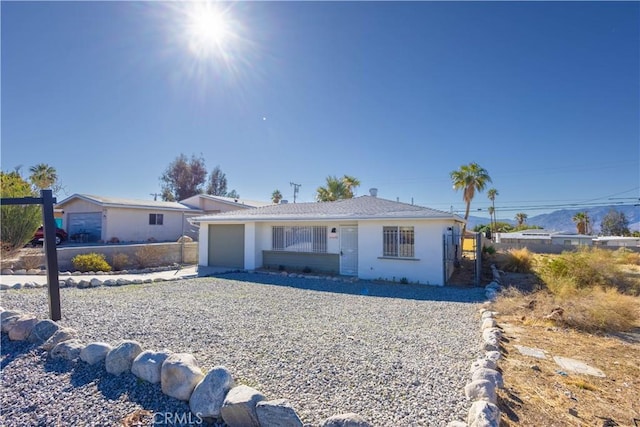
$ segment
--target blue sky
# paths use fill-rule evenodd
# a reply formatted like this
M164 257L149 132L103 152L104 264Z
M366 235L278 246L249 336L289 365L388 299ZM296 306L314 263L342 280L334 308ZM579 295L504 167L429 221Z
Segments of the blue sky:
M463 211L462 195L453 191L448 173L465 163L476 162L488 170L499 193L495 206L511 218L518 210L535 216L550 205L632 202L640 196L640 2L254 2L218 3L224 13L227 36L216 49L199 54L189 47L186 17L194 3L127 2L1 2L1 92L1 169L7 171L43 162L54 166L68 192L146 199L160 192L159 175L180 154L203 156L209 171L219 164L230 184L245 199L268 200L276 187L292 202L292 182L301 184L299 201L311 201L327 176L349 174L362 180L357 194L367 194L370 187L378 187L380 197L449 210ZM481 216L489 204L486 194L478 194L471 208Z

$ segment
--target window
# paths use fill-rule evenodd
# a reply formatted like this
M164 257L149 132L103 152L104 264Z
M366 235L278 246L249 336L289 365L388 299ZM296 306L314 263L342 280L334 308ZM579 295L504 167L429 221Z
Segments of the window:
M327 226L272 226L272 249L279 251L309 252L320 253L327 253Z
M163 225L163 214L149 214L149 224L152 225Z
M385 226L383 229L383 256L388 257L414 257L414 227Z

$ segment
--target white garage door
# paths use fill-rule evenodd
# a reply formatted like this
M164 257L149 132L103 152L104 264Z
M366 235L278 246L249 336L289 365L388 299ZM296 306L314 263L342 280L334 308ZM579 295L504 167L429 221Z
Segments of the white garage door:
M102 212L93 212L91 213L69 213L68 218L68 232L69 238L84 242L94 242L100 240L102 235Z

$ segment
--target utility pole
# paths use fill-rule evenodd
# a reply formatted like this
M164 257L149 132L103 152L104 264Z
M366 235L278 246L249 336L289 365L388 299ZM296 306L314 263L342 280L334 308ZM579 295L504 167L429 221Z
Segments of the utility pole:
M301 186L301 184L297 184L293 182L290 182L290 184L293 188L294 187L293 199L293 203L296 203L297 195Z
M150 193L150 195L154 197L154 201L157 201L157 196L161 195L161 193Z

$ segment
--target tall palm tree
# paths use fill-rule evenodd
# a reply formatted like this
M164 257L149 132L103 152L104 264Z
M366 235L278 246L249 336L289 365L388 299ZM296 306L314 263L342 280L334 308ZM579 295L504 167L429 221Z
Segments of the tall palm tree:
M498 194L499 196L499 194L497 190L498 189L492 188L487 191L487 196L492 203L492 205L489 209L489 212L492 219L491 227L492 233L492 237L495 230L495 228L494 230L496 220L495 215L495 199Z
M274 190L271 196L271 199L274 204L279 204L283 197L281 193L277 188L276 190Z
M41 189L46 189L50 188L55 185L58 179L57 172L55 168L44 163L41 163L33 166L28 170L32 173L29 177L31 182L36 188Z
M490 215L490 220L491 222L490 227L492 240L493 240L493 236L496 230L495 229L496 223L494 220L495 212L495 208L492 206L491 205L488 209L488 211Z
M324 187L317 187L316 200L321 202L328 201L334 201L336 200L353 198L355 188L360 185L360 180L351 176L345 175L341 178L337 178L336 176L328 176L326 179L326 183Z
M515 220L517 221L517 225L521 227L528 217L529 216L525 213L521 212L515 215Z
M474 162L467 165L463 165L457 170L451 172L450 174L453 184L453 189L457 191L459 190L463 190L463 199L466 204L466 207L464 219L467 220L469 216L470 206L471 202L474 197L476 191L480 192L483 191L488 183L492 182L491 178L486 170ZM466 229L466 222L462 230L462 236L464 236Z
M578 212L572 217L572 221L576 224L578 234L589 234L590 219L587 212Z

